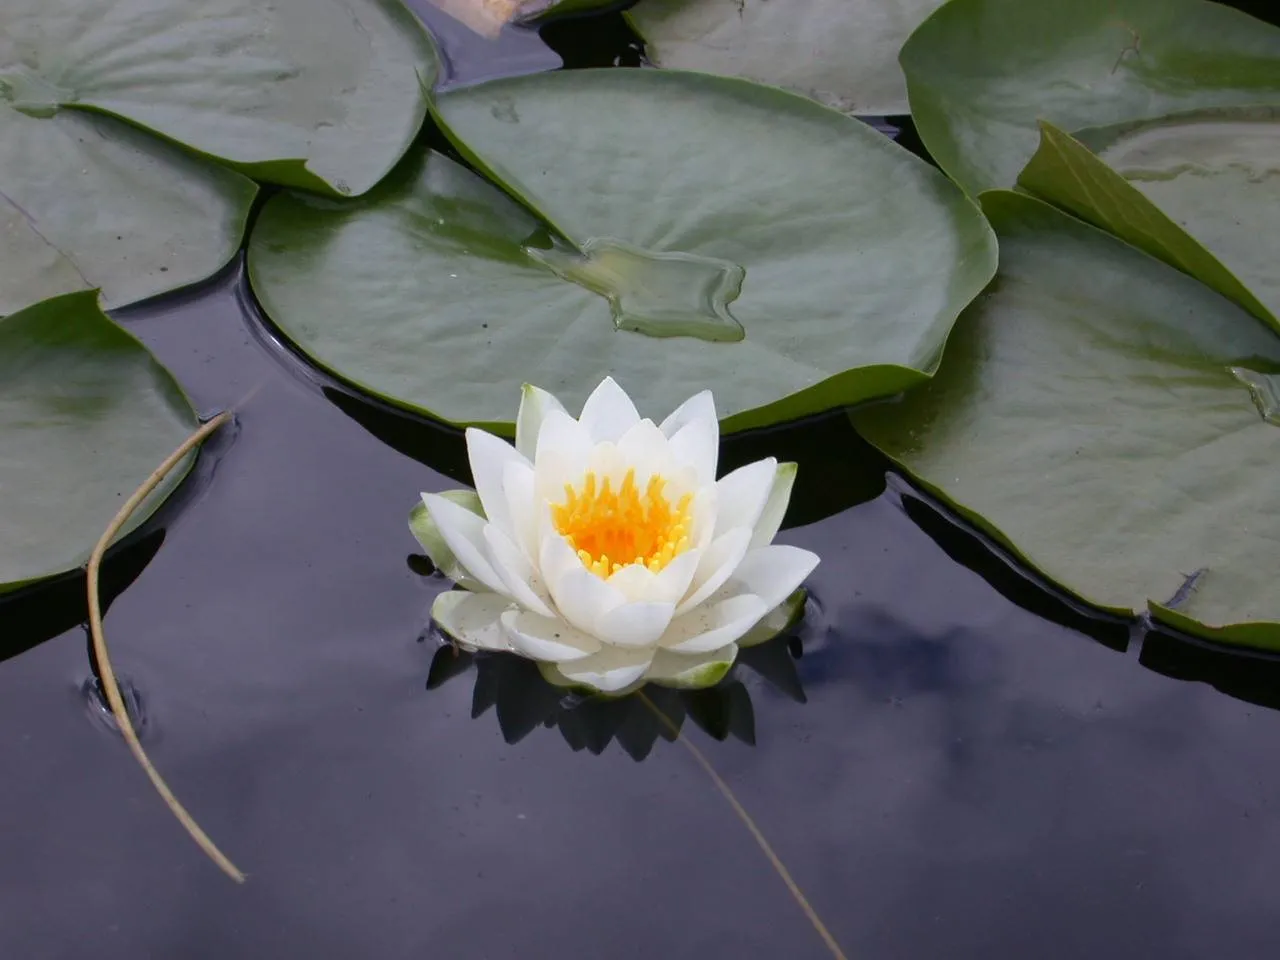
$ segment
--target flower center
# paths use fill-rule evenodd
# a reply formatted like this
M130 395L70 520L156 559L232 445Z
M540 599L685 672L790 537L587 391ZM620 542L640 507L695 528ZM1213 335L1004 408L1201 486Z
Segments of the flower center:
M641 564L656 573L689 548L691 494L685 494L674 506L664 493L665 479L655 474L642 493L635 484L635 470L629 470L619 488L614 492L607 477L599 485L594 471L588 471L580 488L565 484L566 501L551 507L554 526L576 551L585 567L603 579L631 564Z

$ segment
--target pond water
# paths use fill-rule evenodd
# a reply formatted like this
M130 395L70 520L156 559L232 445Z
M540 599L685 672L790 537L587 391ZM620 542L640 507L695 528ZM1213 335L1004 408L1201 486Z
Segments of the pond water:
M151 758L201 824L251 879L239 887L216 871L170 816L84 687L89 677L78 579L6 601L0 615L0 955L15 958L444 957L824 958L832 953L742 822L686 746L660 738L640 763L617 742L574 751L619 718L597 717L564 732L539 724L554 706L522 700L521 677L471 668L427 690L436 641L422 636L431 599L445 584L427 573L405 521L417 491L455 487L466 475L460 436L357 399L282 349L252 302L239 265L199 289L120 314L207 412L237 405L237 428L210 445L185 490L108 570L119 589L106 624L117 670L130 679ZM729 697L687 705L708 729L733 728L722 742L687 721L683 730L732 790L848 958L1275 957L1280 950L1280 764L1280 665L1094 618L1022 576L913 492L834 415L728 442L727 465L773 453L802 463L789 529L779 538L822 554L799 635L762 651ZM511 31L491 46L418 3L446 47L452 83L558 66L560 58L533 34ZM627 62L636 52L616 17L544 31L571 64Z

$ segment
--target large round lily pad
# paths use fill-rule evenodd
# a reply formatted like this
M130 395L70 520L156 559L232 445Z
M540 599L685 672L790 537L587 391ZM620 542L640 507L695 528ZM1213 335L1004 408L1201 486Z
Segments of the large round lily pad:
M902 114L908 111L906 86L896 55L910 34L944 0L640 0L626 15L646 41L647 56L659 65L749 78L804 93L842 112L866 115Z
M438 96L436 109L451 138L525 206L437 153L413 157L361 202L334 203L298 195L281 195L266 205L250 242L251 283L268 313L308 356L364 389L446 421L510 426L514 411L510 399L526 381L553 391L571 407L581 403L606 374L612 374L646 411L666 410L674 399L712 388L728 430L783 420L904 389L928 377L955 317L995 271L995 239L977 207L935 170L861 123L796 95L738 80L672 71L602 70L551 74L487 83Z
M139 342L101 313L95 292L77 292L50 299L0 319L0 536L0 593L74 568L83 563L121 505L196 426L195 415L177 383ZM121 533L122 537L142 523L180 482L186 471L178 468L143 505Z
M901 50L900 60L907 79L911 109L921 138L941 167L971 194L993 187L1011 187L1038 145L1037 120L1045 120L1067 132L1213 107L1280 104L1280 30L1231 8L1203 0L950 0L924 21Z
M414 16L395 0L6 0L0 7L0 99L32 116L46 117L68 108L93 110L116 115L228 163L257 178L339 194L361 194L392 167L415 136L426 113L422 86L433 79L434 62L429 39Z
M1280 125L1278 108L1227 108L1082 131L1074 138L1044 123L1040 147L1020 176L1018 184L1095 225L1100 226L1208 284L1280 331L1280 274L1276 267L1278 244L1266 240L1280 236Z
M250 180L171 146L113 118L80 111L59 111L51 117L34 117L13 108L3 97L4 79L0 76L0 316L55 295L83 289L100 288L106 305L113 308L206 279L229 261L240 247L256 188Z
M1280 512L1276 507L1276 478L1280 465L1280 337L1242 309L1186 275L1032 197L996 190L982 199L1001 242L1001 268L993 288L961 317L936 378L900 401L855 410L854 423L869 440L1038 570L1093 605L1122 613L1150 608L1181 626L1222 639L1280 649L1280 593L1274 587L1274 558L1280 545Z

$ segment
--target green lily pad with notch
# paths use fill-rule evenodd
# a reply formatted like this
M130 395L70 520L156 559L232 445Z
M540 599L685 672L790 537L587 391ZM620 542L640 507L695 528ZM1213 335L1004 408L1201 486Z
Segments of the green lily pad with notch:
M133 336L112 322L100 309L96 292L85 290L50 299L0 319L0 555L0 594L81 566L122 504L197 426L197 417L176 381ZM182 480L194 459L194 453L183 467L176 468L135 513L119 536L124 537L146 520Z
M941 168L973 196L989 188L1011 187L1038 147L1038 119L1069 132L1215 107L1280 104L1280 30L1234 9L1203 0L950 0L925 20L901 49L900 60L906 77L911 109L920 137Z
M230 261L239 249L257 188L248 178L203 160L110 117L79 111L60 111L45 119L18 112L0 96L0 316L62 293L99 288L107 307L119 307L206 279Z
M1001 242L1001 266L993 287L960 318L936 378L898 402L868 406L852 412L856 428L918 481L1038 571L1093 606L1117 613L1151 612L1156 618L1215 639L1280 650L1280 592L1273 587L1280 528L1275 479L1280 465L1280 336L1245 311L1187 275L1033 197L994 190L982 200Z
M887 115L908 113L907 91L896 54L911 33L944 0L641 0L625 14L645 40L647 54L657 65L746 78L800 92L844 113L865 115Z
M1206 111L1114 127L1085 130L1073 137L1043 123L1040 147L1018 179L1019 186L1112 233L1209 285L1280 332L1280 273L1277 269L1277 245L1265 240L1280 234L1280 108L1259 107Z
M366 391L444 421L510 431L521 384L537 383L575 410L607 373L615 376L647 416L662 416L687 396L711 387L727 431L763 425L906 389L930 376L954 319L995 272L996 241L979 209L938 172L863 124L796 95L739 80L683 72L605 69L496 81L439 95L433 108L452 140L507 193L438 153L413 155L365 199L338 203L296 194L276 196L266 205L249 241L250 280L269 317L312 360Z
M433 79L435 61L429 36L400 0L50 0L6 0L0 8L0 101L33 117L48 118L70 109L112 114L232 166L255 178L330 193L355 196L366 191L393 167L415 137L426 113L422 87Z

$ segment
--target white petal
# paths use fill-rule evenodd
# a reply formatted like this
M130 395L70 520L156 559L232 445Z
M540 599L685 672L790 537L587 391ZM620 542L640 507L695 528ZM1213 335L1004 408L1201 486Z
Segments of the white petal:
M532 460L536 454L538 438L545 418L552 410L567 414L564 407L557 398L548 392L532 385L524 384L521 401L516 421L516 449L525 457Z
M596 473L597 481L601 485L607 478L615 491L619 488L626 472L626 465L616 444L611 441L600 441L593 446L587 464L587 470Z
M623 604L606 613L599 621L598 636L604 643L624 647L653 647L670 624L676 606L671 602L637 601Z
M548 585L548 589L571 571L582 566L581 561L574 550L550 525L550 521L546 518L543 525L551 529L540 532L541 540L538 566L544 582Z
M568 570L553 581L548 581L550 592L561 615L572 625L594 636L599 636L599 625L603 617L612 610L623 605L626 601L625 595L592 572L588 571L579 561L576 568Z
M689 550L674 558L658 574L641 565L629 564L608 578L608 583L621 591L629 601L642 600L674 603L684 596L696 571L700 557L698 550Z
M610 377L606 377L588 397L583 407L579 420L595 443L606 441L617 442L640 418L633 402L622 388Z
M787 461L778 465L766 503L756 524L751 543L752 549L770 544L781 526L785 515L797 473L797 464Z
M617 449L622 460L628 467L636 469L636 485L643 490L653 474L669 475L675 466L668 439L652 421L646 419L638 422L618 440Z
M511 532L511 516L504 488L504 476L507 465L515 463L531 466L509 443L494 435L475 428L468 428L465 433L469 461L475 486L489 522L495 524L505 532Z
M807 595L805 591L797 589L785 600L771 611L737 641L740 649L745 649L770 641L780 634L793 628L803 617Z
M535 474L535 496L538 501L560 502L564 497L564 487L566 483L576 486L581 483L586 471L592 448L590 437L587 432L577 421L560 411L552 411L546 416L539 436L534 466Z
M820 558L810 551L787 545L775 544L750 550L733 572L728 586L731 593L743 592L759 596L771 609L779 605L798 587L820 562Z
M538 518L535 509L535 484L533 468L527 464L511 462L506 465L503 477L503 487L511 520L511 532L517 543L531 563L536 563L538 557L537 544Z
M704 390L685 401L662 422L660 429L667 437L671 437L681 428L694 420L700 419L719 422L711 390Z
M494 569L507 588L507 593L524 608L547 617L555 616L550 606L550 597L542 580L525 555L510 538L493 524L489 524L484 530L485 540Z
M721 680L732 666L738 652L738 647L732 643L706 653L689 655L676 653L663 649L658 650L646 675L646 679L663 686L681 689L699 689L715 685Z
M629 602L653 599L652 594L658 575L641 564L630 563L624 566L607 579L608 584L621 592Z
M652 600L677 602L686 594L701 563L701 550L693 548L674 558L658 573L652 592L648 598Z
M505 585L487 558L483 531L487 521L464 507L440 495L424 493L421 498L445 542L467 573L490 590L503 594L507 593Z
M699 488L695 493L691 507L693 527L690 537L693 548L704 552L710 544L714 534L718 512L718 491L716 485L711 484Z
M686 614L675 618L660 642L661 646L678 653L692 654L708 652L735 641L753 627L770 609L762 599L751 594L741 594L713 604L705 604Z
M424 502L418 502L410 512L409 527L438 571L464 588L475 591L485 590L485 586L467 573L445 541ZM474 490L452 490L439 495L451 500L482 517L482 506Z
M466 648L496 651L510 651L510 645L500 619L503 613L513 608L511 601L495 593L477 594L459 590L440 593L432 604L431 616L444 633Z
M654 654L654 648L632 648L607 646L597 653L579 660L559 665L559 671L572 682L588 685L604 693L616 692L641 679L652 661Z
M670 448L676 463L694 468L699 485L709 485L715 483L719 448L719 430L717 422L704 419L695 419L680 428L670 439Z
M544 661L539 661L538 665L539 671L544 680L550 684L557 687L572 689L578 692L590 691L597 696L601 696L601 691L587 686L580 682L575 681L566 676L557 664ZM620 699L642 688L645 684L645 680L642 675L638 680L612 691L605 695L605 699Z
M748 527L738 527L715 539L703 554L689 590L676 609L677 616L684 614L706 600L728 581L747 554L751 531Z
M563 411L550 411L545 418L538 439L535 455L535 467L547 453L553 452L580 457L584 464L593 444L590 436L584 427L576 420Z
M717 483L717 518L715 532L717 536L734 527L743 526L754 530L768 499L777 470L777 460L771 457L743 466L721 478Z
M502 615L502 625L513 648L518 652L532 659L561 663L580 660L600 650L602 646L597 639L572 627L561 619L545 617L526 611L509 610Z

